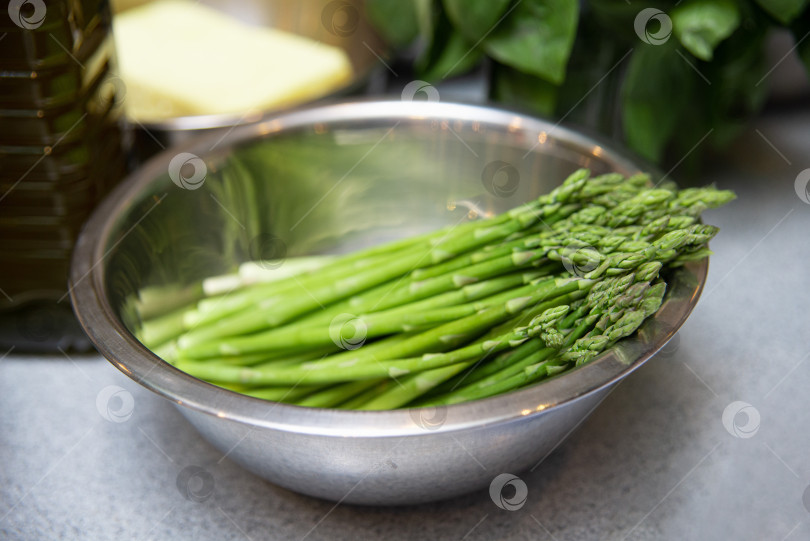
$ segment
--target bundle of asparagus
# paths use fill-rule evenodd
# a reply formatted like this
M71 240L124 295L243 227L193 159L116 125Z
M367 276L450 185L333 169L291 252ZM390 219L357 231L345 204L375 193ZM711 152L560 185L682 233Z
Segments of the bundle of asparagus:
M301 272L242 273L208 282L205 298L168 316L143 323L138 337L166 360L191 375L251 396L313 407L378 409L460 403L518 389L592 360L618 340L631 334L661 306L666 286L660 274L663 269L708 256L707 242L718 232L715 227L698 223L701 212L733 200L733 193L708 187L695 189L651 188L648 176L609 174L590 178L588 170L578 170L550 193L500 215L377 246L341 257L310 258L300 261Z

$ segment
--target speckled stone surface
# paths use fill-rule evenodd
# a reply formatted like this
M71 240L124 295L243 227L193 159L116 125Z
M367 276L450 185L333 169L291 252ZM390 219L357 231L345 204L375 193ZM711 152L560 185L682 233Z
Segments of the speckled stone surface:
M0 361L0 539L216 539L379 539L718 540L810 540L810 292L806 283L810 261L810 205L800 199L793 184L799 173L810 166L810 113L773 113L754 122L741 141L700 180L739 191L738 202L706 215L707 222L721 225L704 297L676 339L664 351L618 386L587 421L533 473L518 473L529 489L526 503L516 512L499 509L485 490L449 501L408 508L358 508L311 499L276 487L240 469L204 441L167 402L127 379L99 356L64 358L25 357L11 352ZM96 401L104 389L111 408L99 410Z

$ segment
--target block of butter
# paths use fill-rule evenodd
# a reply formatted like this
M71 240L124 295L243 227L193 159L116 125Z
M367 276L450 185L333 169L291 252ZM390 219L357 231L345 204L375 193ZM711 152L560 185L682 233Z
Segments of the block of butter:
M139 121L155 121L179 116L229 113L235 114L272 109L299 103L325 95L346 85L352 78L352 68L344 51L300 36L273 29L248 26L219 11L185 0L162 0L127 10L115 16L113 26L120 72L126 87L124 105L129 117Z

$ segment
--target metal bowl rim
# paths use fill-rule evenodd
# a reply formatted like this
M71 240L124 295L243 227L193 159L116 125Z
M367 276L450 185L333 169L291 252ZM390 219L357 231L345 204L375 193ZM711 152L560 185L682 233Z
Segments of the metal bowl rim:
M611 351L575 371L522 390L481 400L448 406L430 415L440 415L442 422L434 427L420 417L425 410L357 411L300 407L252 398L214 386L178 370L153 354L126 329L108 302L104 286L105 252L116 219L148 185L165 172L170 159L180 151L203 155L223 136L217 134L204 134L156 156L122 182L99 206L85 225L74 250L70 277L69 292L77 318L98 350L114 365L136 382L174 402L197 411L254 427L314 435L350 437L389 437L438 434L510 421L543 414L612 385L642 365L676 333L696 305L706 280L708 259L685 267L697 278L697 287L682 311L667 310L666 304L654 318L660 320L668 331L658 336L643 355L629 364L622 361ZM601 147L600 156L632 170L643 161L610 143L519 112L477 104L369 99L365 100L342 100L266 116L259 122L236 127L219 142L227 147L256 138L282 133L286 130L333 122L431 118L481 122L502 127L518 125L520 131L554 133L554 141L585 148Z

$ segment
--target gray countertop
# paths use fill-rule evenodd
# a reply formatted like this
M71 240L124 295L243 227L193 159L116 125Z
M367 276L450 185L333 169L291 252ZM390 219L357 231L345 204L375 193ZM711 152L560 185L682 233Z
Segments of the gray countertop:
M8 354L0 361L0 539L360 539L545 539L810 540L810 314L807 275L810 264L810 206L796 194L796 178L810 166L810 112L773 112L754 121L730 153L717 159L703 180L739 191L738 202L707 214L706 221L721 226L705 292L692 316L667 348L616 387L590 418L533 473L518 473L529 488L527 503L514 513L496 507L485 490L452 500L409 508L360 508L316 500L278 488L244 471L206 443L170 404L129 380L98 355L37 357ZM214 477L203 502L188 500L179 489L190 465L203 465ZM117 391L119 400L118 419L96 406Z

